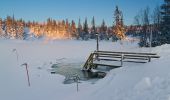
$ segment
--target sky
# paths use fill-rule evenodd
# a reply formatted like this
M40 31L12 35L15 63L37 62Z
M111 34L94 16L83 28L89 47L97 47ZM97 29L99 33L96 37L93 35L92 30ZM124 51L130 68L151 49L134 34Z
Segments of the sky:
M16 19L22 18L27 21L31 21L36 20L34 21L42 22L46 21L46 19L50 17L51 18L58 20L68 19L69 21L74 20L77 24L79 18L81 19L81 23L83 23L86 17L88 20L90 25L91 20L94 15L96 22L97 26L101 24L103 19L104 19L107 25L112 26L113 22L113 16L116 5L118 5L120 10L122 10L124 17L124 22L127 26L134 23L134 17L140 10L145 8L148 6L152 9L157 5L158 5L162 4L163 0L1 0L0 5L0 17L4 19L7 15L13 16L14 15Z

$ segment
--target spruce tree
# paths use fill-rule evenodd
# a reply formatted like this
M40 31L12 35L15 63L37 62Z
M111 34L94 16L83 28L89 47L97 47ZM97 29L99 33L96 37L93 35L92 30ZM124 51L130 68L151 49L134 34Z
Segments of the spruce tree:
M21 19L17 21L17 37L15 38L19 39L23 39L24 29L24 21Z
M79 17L78 27L77 32L78 30L78 38L81 37L82 37L82 27L80 18Z
M66 19L66 25L65 23L66 33L66 37L70 37L71 32L70 34L70 28L68 19Z
M86 17L84 24L83 30L87 35L89 33L88 28L88 24L87 19Z
M77 37L78 35L76 33L76 25L74 21L75 20L72 20L71 25L71 29L72 37Z
M165 44L166 43L170 44L170 0L164 0L164 3L161 7L161 11L162 9L161 13L162 19L161 28L161 32L160 37L161 37L159 41L162 43L160 44Z
M96 28L95 21L94 15L91 23L92 26L91 31L90 38L93 39L97 36L95 36L96 32Z
M88 28L89 30L88 25L87 19L86 17L83 28L83 33L84 31L82 39L84 40L88 40L89 35L89 31Z
M101 41L102 40L107 38L107 33L106 35L107 29L107 27L104 20L103 19L100 29L100 35L99 33L100 37Z
M115 36L116 34L116 37L120 39L121 41L121 39L125 39L125 30L123 22L123 15L122 11L119 10L118 6L116 6L116 10L114 12L114 16L115 20L114 23L115 23L113 27L113 32Z
M0 19L0 37L3 37L3 22L1 18Z

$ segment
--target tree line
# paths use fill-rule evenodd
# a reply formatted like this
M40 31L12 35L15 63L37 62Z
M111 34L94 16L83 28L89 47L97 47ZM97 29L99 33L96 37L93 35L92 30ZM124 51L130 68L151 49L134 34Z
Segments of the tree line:
M0 18L0 36L1 38L14 39L26 39L30 34L32 38L33 37L37 38L46 37L50 39L72 39L72 38L85 40L92 39L96 39L96 33L100 34L99 35L99 39L102 40L107 40L112 39L114 42L116 36L113 32L113 27L108 27L105 22L104 19L102 22L100 26L96 26L95 19L94 17L92 18L90 26L88 23L87 17L82 25L81 20L80 18L77 26L75 22L73 19L70 23L68 20L68 19L60 21L55 20L51 18L49 18L43 23L36 22L34 21L31 22L31 21L26 22L22 19L17 20L15 17L7 16L4 20ZM27 33L26 29L30 30L29 31L29 33Z
M147 7L144 9L139 11L139 12L134 18L134 25L129 26L128 28L127 35L131 35L136 37L136 36L140 38L139 46L143 47L156 46L157 46L168 43L169 45L170 43L170 0L164 0L164 4L160 5L161 6L157 5L152 12L151 14L150 10L151 11L149 7Z
M115 11L114 12L114 18L113 22L116 22L112 25L114 26L107 26L104 20L102 21L101 25L97 26L96 27L95 17L92 18L91 23L92 24L88 25L88 21L86 17L82 25L80 17L77 26L75 22L73 19L70 23L68 20L68 19L60 21L54 20L56 19L48 18L45 23L41 23L34 21L30 21L26 22L22 19L16 20L13 14L12 18L11 16L7 16L4 20L0 18L0 36L1 38L14 39L27 39L27 37L33 37L38 38L45 37L51 39L72 39L72 38L85 40L92 39L96 39L96 34L98 34L100 40L109 40L116 41L119 39L125 38L125 36L124 34L126 29L125 28L123 24L123 14L118 8L118 6L117 6ZM29 32L25 30L27 29L30 31Z

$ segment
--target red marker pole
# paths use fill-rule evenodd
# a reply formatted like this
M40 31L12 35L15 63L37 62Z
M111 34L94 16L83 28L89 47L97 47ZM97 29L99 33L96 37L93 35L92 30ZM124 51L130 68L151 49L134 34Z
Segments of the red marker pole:
M26 64L27 77L28 81L28 85L30 88L30 82L28 69L28 65Z
M30 81L28 68L28 64L26 63L25 63L21 65L26 67L27 78L28 82L28 86L30 87Z

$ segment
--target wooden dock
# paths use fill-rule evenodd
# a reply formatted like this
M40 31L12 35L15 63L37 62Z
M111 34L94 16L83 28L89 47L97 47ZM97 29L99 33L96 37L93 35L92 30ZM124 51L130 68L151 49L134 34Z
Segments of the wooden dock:
M118 68L123 66L123 62L139 63L144 63L151 62L151 59L156 58L160 58L160 56L159 56L155 53L145 53L129 52L120 52L104 51L93 51L95 52L91 53L84 65L83 68L83 70L89 70L97 68L97 66L107 66L115 68ZM120 65L116 65L106 64L96 63L95 61L99 62L106 61L116 61L120 62Z

